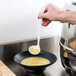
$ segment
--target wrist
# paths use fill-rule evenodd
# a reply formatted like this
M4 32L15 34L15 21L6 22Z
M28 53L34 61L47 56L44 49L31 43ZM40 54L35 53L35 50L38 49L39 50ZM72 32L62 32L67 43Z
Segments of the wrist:
M58 16L56 21L59 21L63 23L67 22L72 24L76 24L76 11L62 11Z
M65 23L68 17L68 11L61 11L59 14L58 19L57 17L57 21L59 21L63 23L64 21Z

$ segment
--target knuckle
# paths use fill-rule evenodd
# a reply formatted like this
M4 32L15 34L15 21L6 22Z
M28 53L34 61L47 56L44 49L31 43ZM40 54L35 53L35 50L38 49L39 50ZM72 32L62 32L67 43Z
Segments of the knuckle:
M53 5L50 3L49 2L48 7Z

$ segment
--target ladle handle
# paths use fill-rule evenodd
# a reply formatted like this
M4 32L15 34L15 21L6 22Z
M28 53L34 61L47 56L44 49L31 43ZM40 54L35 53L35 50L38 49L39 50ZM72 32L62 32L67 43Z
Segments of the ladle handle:
M41 25L39 25L38 30L38 39L37 46L40 47L39 45L40 43L40 35ZM42 9L40 11L42 14L44 11L45 7L47 3L45 2L43 5ZM42 19L41 18L39 19L40 23L42 23Z
M38 30L38 39L37 46L40 47L39 45L40 43L40 35L41 25L39 25Z

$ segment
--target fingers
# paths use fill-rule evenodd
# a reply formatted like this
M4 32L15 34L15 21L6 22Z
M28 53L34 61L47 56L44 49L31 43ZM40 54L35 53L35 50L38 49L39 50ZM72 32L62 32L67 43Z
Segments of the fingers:
M42 18L42 19L47 17L47 13L39 13L38 15L38 19L41 18Z
M47 26L51 21L47 19L43 19L42 24L42 26Z
M41 18L43 19L42 24L42 26L47 26L51 21L50 19L49 21L48 11L48 7L46 5L44 12L42 14L41 11L38 15L38 19Z
M38 19L41 18L46 18L47 16L47 8L45 8L43 13L40 12L38 15Z

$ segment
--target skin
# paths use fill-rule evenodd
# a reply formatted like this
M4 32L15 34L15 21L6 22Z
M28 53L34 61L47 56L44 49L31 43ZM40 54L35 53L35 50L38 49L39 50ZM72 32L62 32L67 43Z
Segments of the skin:
M45 8L45 9L43 13L39 13L38 15L38 19L41 18L43 19L42 24L42 26L47 26L50 22L54 21L58 21L62 23L68 22L68 23L72 24L76 24L76 11L65 11L52 4L48 4Z

